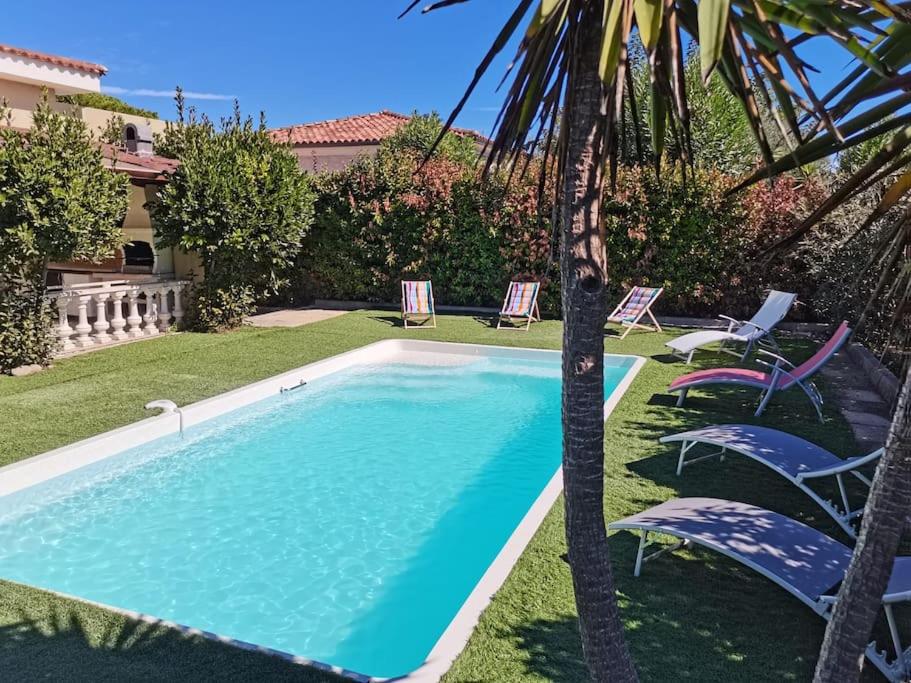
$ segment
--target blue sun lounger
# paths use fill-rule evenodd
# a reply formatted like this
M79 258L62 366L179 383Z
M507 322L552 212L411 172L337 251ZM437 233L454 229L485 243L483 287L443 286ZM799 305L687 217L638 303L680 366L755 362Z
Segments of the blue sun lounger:
M727 453L737 453L757 461L781 475L813 499L852 537L856 537L855 523L863 511L863 504L852 510L843 476L849 473L869 489L872 481L857 470L881 457L885 449L880 448L868 454L843 459L816 445L801 438L778 430L757 426L738 424L712 426L662 437L660 443L682 442L677 467L677 475L681 474L684 467L718 456L722 461ZM818 494L809 484L813 481L833 477L837 483L841 500L841 508ZM717 447L721 450L686 459L691 449L701 444Z
M755 571L784 589L826 620L830 618L839 585L844 578L853 552L849 547L804 524L779 514L747 504L711 498L683 498L669 501L608 525L611 530L637 530L641 533L634 573L638 577L644 563L662 554L687 545L696 544L722 554ZM891 660L872 643L866 649L866 657L891 681L907 681L911 648L903 649L892 607L895 603L911 601L911 557L897 557L895 561L891 578L882 601L895 655ZM644 551L653 543L648 540L650 533L676 537L680 541L645 556Z

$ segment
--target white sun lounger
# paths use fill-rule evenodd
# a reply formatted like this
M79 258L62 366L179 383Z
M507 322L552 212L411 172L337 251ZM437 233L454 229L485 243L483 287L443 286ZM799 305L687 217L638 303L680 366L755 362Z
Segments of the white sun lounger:
M779 347L772 334L772 330L787 314L797 297L795 293L783 292L772 290L754 316L748 321L742 321L723 315L718 317L728 321L728 330L706 330L685 334L666 343L676 357L690 363L696 350L713 343L721 343L721 350L745 360L757 343L766 343L777 351ZM732 343L746 344L743 353L731 351L728 347Z
M677 475L681 474L684 467L709 458L719 457L722 461L727 453L737 453L750 458L770 468L799 488L821 506L850 537L856 537L855 522L863 512L864 505L851 509L843 475L850 473L869 489L871 481L858 469L882 457L884 449L880 448L866 455L843 459L816 445L796 436L777 430L764 427L738 424L712 426L662 437L660 443L682 442L677 467ZM841 509L830 500L825 499L810 487L810 482L834 476L841 498ZM699 444L714 446L721 450L685 459L690 451Z
M634 574L639 577L643 563L681 546L697 544L722 554L752 569L784 589L826 620L830 618L839 585L844 578L853 552L849 547L804 524L774 512L743 503L707 498L684 498L669 501L608 525L611 530L637 530L641 533ZM866 657L891 681L906 681L911 660L911 648L903 649L893 611L894 603L911 601L911 557L897 557L894 563L891 579L882 600L895 655L891 660L872 643L866 649ZM643 551L653 543L648 541L649 533L676 537L679 542L645 556Z

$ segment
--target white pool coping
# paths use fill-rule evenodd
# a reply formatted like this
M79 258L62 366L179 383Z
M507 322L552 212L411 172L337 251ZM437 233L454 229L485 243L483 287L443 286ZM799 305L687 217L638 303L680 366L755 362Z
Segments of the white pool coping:
M442 356L485 357L552 360L561 351L417 340L391 339L370 344L180 408L178 412L164 413L0 468L0 496L4 496L52 479L159 438L180 432L182 418L184 429L354 365L387 361L407 353L413 362L415 354L423 355L427 363L442 362ZM558 468L439 638L421 667L393 680L423 683L438 681L465 647L482 613L508 576L562 491L562 467ZM186 634L196 635L334 673L362 683L391 680L373 677L300 656L249 643L136 612L53 591L47 591L66 598L101 607L141 621L176 629ZM644 364L646 358L623 354L605 354L605 358L616 357L635 359L624 377L604 401L604 420L608 418Z

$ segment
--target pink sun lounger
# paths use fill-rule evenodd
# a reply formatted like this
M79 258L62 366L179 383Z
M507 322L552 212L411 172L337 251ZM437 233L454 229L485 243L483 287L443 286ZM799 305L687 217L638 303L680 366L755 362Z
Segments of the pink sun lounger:
M817 372L829 361L848 339L852 331L846 322L842 322L832 337L809 359L797 367L781 356L765 350L759 350L759 354L774 358L774 364L757 359L758 362L770 368L770 373L744 368L726 368L702 370L684 375L674 380L669 387L670 393L679 392L678 406L682 405L690 388L701 388L715 384L754 387L761 390L761 399L755 415L760 417L774 393L798 386L807 395L822 422L822 396L810 379Z

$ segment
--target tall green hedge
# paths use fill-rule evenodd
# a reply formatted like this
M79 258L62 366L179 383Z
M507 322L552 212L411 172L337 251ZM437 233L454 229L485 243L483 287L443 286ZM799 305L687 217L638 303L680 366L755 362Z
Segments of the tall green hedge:
M401 279L432 278L437 302L454 305L499 306L510 279L533 278L544 282L542 305L556 312L559 299L557 274L549 259L550 226L538 213L537 188L532 180L507 183L505 177L495 175L483 181L471 161L477 152L466 153L465 143L443 146L443 152L423 164L425 150L401 143L414 139L414 127L427 124L418 116L396 136L382 145L375 158L362 158L343 171L319 176L316 181L317 197L313 230L305 241L299 265L299 292L304 296L389 302L399 300Z

